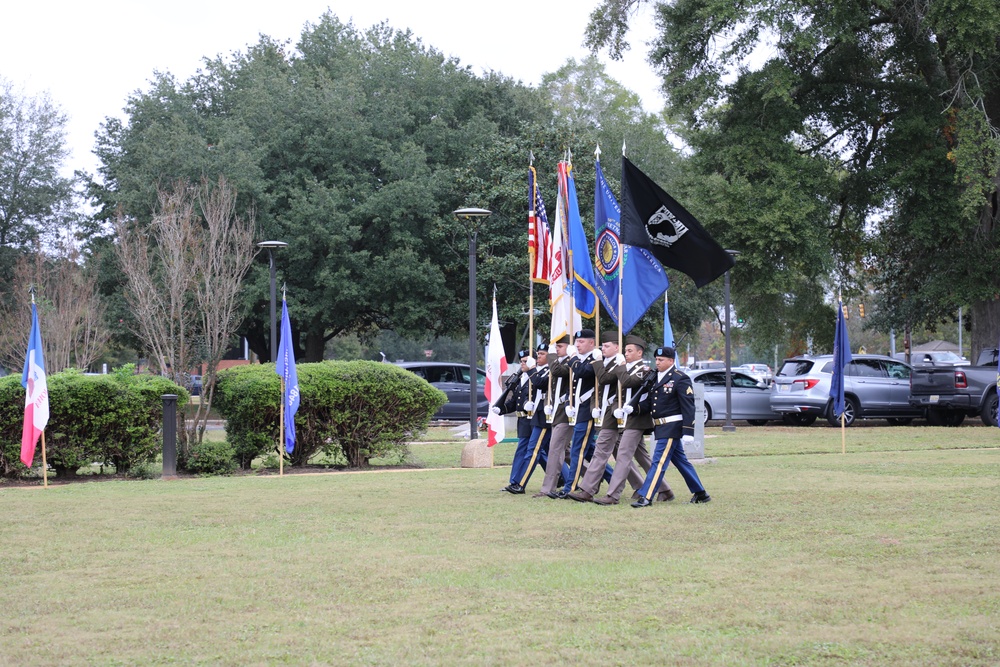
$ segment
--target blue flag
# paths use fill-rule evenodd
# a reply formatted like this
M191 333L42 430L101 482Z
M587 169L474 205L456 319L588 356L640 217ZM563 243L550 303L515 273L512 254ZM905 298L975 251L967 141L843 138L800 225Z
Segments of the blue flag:
M287 307L287 303L283 298L282 305L282 315L280 339L276 364L276 372L284 380L284 393L282 398L284 410L284 432L285 448L287 453L292 453L296 439L295 424L294 418L300 403L300 395L295 362L290 323Z
M628 333L668 287L669 281L660 263L645 249L625 245L620 242L620 207L606 181L598 159L596 165L595 210L595 233L598 277L596 281L597 292L608 311L623 335ZM621 322L618 317L619 273L621 271L622 297ZM672 335L666 344L672 344Z
M567 179L567 245L572 256L572 278L575 307L578 313L585 317L592 318L597 314L597 300L595 288L594 270L589 245L583 228L571 165L566 164L565 171Z
M667 295L665 293L664 298L664 346L674 347L674 336L669 316Z
M852 361L842 301L838 301L837 316L837 323L835 333L833 356L833 370L830 395L833 400L833 413L836 417L843 413L845 401L844 392L844 375L846 366Z

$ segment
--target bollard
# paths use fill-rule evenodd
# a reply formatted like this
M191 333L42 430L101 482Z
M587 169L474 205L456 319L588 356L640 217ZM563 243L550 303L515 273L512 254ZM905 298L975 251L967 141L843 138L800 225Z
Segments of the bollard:
M163 424L162 431L163 435L162 468L161 479L177 479L176 467L177 461L176 433L177 395L171 394L161 395L163 402Z

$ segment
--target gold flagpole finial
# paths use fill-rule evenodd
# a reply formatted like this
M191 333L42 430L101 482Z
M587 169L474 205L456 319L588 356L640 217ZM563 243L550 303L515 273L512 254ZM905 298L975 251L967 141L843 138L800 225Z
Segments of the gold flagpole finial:
M533 166L534 159L533 151L529 150L529 167Z
M600 156L601 154L601 150L599 144L597 144L595 150L594 155L595 153L595 159L599 161Z

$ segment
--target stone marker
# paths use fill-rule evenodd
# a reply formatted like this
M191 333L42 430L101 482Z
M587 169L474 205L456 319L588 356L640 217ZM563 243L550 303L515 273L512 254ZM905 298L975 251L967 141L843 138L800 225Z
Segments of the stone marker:
M463 448L461 458L461 467L466 468L493 468L493 448L488 447L488 440L484 439L477 439L467 442Z

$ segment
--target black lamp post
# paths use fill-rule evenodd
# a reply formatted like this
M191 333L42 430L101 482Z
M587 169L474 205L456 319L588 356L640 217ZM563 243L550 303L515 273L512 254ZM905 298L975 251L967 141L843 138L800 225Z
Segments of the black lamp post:
M735 432L736 428L732 421L731 389L732 383L731 358L731 338L730 334L731 320L730 291L730 273L728 269L725 273L724 284L724 293L726 314L725 335L726 403L726 419L722 428L723 432ZM739 251L726 249L726 252L735 259Z
M270 241L264 241L257 244L259 248L267 249L269 258L270 282L270 321L271 325L270 340L270 361L275 363L277 351L277 332L276 309L276 270L273 255L273 250L283 248L289 245L285 242L272 240Z
M470 441L478 438L477 415L478 378L477 367L476 304L476 240L478 229L486 218L492 214L490 210L479 208L462 208L454 211L455 215L461 220L465 222L469 241L469 330L470 358L469 367L470 397L469 436Z

